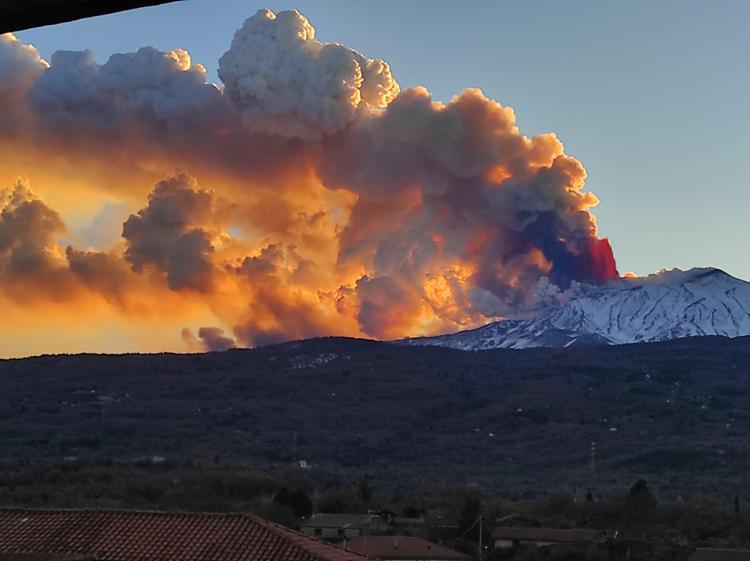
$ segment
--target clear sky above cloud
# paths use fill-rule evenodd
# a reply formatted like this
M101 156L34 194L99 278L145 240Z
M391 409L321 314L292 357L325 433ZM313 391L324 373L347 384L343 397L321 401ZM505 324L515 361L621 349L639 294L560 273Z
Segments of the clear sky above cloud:
M469 85L479 87L490 97L515 108L520 127L527 135L555 131L565 144L566 151L583 162L588 172L587 186L602 199L596 212L601 234L612 241L620 270L644 274L663 268L713 265L750 279L750 263L740 246L750 232L747 217L750 200L746 164L750 146L750 33L750 3L739 0L711 2L695 0L609 2L505 1L470 2L426 1L401 2L307 1L190 0L179 3L23 32L18 37L35 45L45 58L58 49L93 49L101 64L111 54L149 45L165 50L183 46L207 69L210 80L217 81L218 61L235 29L261 6L275 11L297 7L314 23L319 40L337 42L388 61L402 88L426 84L435 98L446 101Z

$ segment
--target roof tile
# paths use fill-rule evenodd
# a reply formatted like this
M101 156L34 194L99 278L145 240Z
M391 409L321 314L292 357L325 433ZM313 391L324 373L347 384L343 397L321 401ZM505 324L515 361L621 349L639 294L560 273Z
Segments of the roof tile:
M323 542L249 514L177 513L111 510L52 510L0 509L0 553L58 554L64 556L94 556L104 561L362 561L366 558L358 554Z
M750 550L716 549L718 548L698 548L694 554L689 559L689 561L750 561Z
M442 545L433 543L418 537L404 536L368 536L347 541L347 547L351 550L376 559L389 560L396 560L400 559L417 560L423 559L453 561L466 561L472 559L469 555L464 554Z
M493 538L498 539L518 541L532 541L566 543L578 543L594 541L605 538L613 533L605 530L589 529L580 528L572 529L546 528L539 528L533 527L529 528L517 527L496 527L493 533Z

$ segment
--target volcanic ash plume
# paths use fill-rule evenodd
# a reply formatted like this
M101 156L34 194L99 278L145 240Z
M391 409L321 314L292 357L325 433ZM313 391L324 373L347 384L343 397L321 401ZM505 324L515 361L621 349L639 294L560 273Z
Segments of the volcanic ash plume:
M198 337L188 328L183 329L181 333L183 340L190 350L195 351L221 352L236 347L236 345L233 339L225 335L222 329L214 327L201 327L198 331Z
M50 283L49 290L54 292L59 286L48 277L55 275L60 257L55 248L55 236L65 231L65 226L59 214L50 208L25 185L19 183L11 188L0 191L0 276L7 287L28 282Z
M210 290L213 274L211 254L214 250L211 233L205 227L217 228L214 218L213 197L211 191L201 190L194 179L188 176L181 175L159 183L150 195L148 205L124 222L122 235L128 245L123 257L132 265L132 271L139 273L149 265L158 271L165 272L168 285L173 290L188 288L206 292Z
M388 64L383 61L368 59L359 53L338 44L323 44L315 39L315 30L305 17L296 11L281 12L277 15L269 10L262 10L248 20L232 39L231 48L222 57L219 63L219 75L225 86L225 92L240 110L246 126L252 130L305 139L314 139L337 132L352 122L361 106L384 107L397 96L400 88L391 75Z
M456 330L519 314L558 300L573 282L601 283L618 276L609 241L599 238L592 210L598 199L584 189L585 170L552 133L527 138L518 130L514 111L470 88L446 103L435 101L424 87L400 89L387 64L340 45L319 42L309 21L299 13L262 10L245 22L218 63L223 88L207 83L205 69L181 49L164 52L148 47L98 63L92 52L56 52L48 63L30 46L9 35L0 36L0 151L4 164L0 177L7 187L0 198L0 273L5 281L0 297L32 324L45 300L70 306L71 318L83 303L97 306L114 323L149 325L155 314L201 327L196 334L188 327L163 343L163 347L215 350L328 334L394 338ZM82 210L75 202L85 205L93 223L102 224L111 208L130 208L119 225L120 242L104 247L86 246L79 221ZM39 195L15 180L30 177Z

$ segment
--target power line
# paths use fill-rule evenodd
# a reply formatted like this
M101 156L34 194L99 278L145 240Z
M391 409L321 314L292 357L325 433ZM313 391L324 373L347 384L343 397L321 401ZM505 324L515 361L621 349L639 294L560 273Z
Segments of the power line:
M482 532L483 528L482 524L483 520L483 516L480 514L473 524L463 533L454 540L458 541L465 537L472 530L479 524L479 540L477 546L477 557L478 561L481 561L482 557Z

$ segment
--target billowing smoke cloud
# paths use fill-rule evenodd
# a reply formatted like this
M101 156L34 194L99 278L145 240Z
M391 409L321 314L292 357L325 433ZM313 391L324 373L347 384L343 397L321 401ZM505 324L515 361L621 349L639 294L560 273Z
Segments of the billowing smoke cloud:
M250 303L249 312L235 328L237 339L247 345L261 345L335 332L346 332L352 328L344 318L339 318L334 303L335 293L318 289L316 265L298 254L293 247L282 247L272 244L261 250L258 255L245 258L234 271L242 289Z
M269 10L261 10L252 17L248 18L233 38L230 49L220 58L219 75L225 86L225 92L240 109L245 123L251 130L310 140L335 133L352 122L360 107L384 107L398 95L399 87L391 74L388 64L381 60L368 59L356 51L337 44L325 44L315 40L315 30L305 17L297 11L282 12L277 15Z
M214 269L210 258L214 248L211 241L211 236L205 227L217 229L212 192L199 188L194 178L181 174L158 184L150 195L148 205L129 217L123 227L123 235L128 245L124 257L132 266L133 272L142 272L147 266L166 273L168 286L173 290L190 289L201 291L210 291Z
M130 297L133 290L131 277L126 263L120 256L110 253L95 251L82 251L69 246L66 249L66 257L68 264L68 268L74 277L84 285L91 292L99 295L112 304L120 308L128 308L130 304Z
M222 352L236 347L236 343L232 338L225 335L222 329L215 327L199 327L197 338L190 329L186 328L182 330L181 335L188 348L195 351Z
M223 100L216 86L206 83L204 66L192 64L189 53L181 48L164 53L148 46L130 54L115 54L103 65L98 64L93 52L58 51L52 55L50 67L35 83L28 96L31 108L49 124L70 131L92 130L121 132L133 126L139 126L176 133L193 132L206 123L218 123L222 117Z
M67 282L58 273L64 260L57 250L55 237L65 231L65 226L59 214L50 208L25 185L19 183L11 188L0 191L0 277L6 289L13 291L16 297L21 298L33 292L35 288L40 287L52 298L61 298L68 289Z
M400 336L405 317L410 318L419 317L421 311L420 306L420 294L413 286L407 283L401 283L392 276L382 276L374 278L364 277L356 282L356 293L360 301L357 318L364 332L374 334L384 338L394 338Z
M22 43L11 33L0 35L0 109L0 132L17 127L21 112L25 112L24 97L48 66L34 47Z
M395 287L418 287L415 300L428 302L436 311L444 306L446 292L451 302L460 301L462 312L470 311L486 317L511 313L520 307L532 307L540 303L536 283L545 276L563 290L573 281L602 282L618 276L608 241L597 239L595 219L589 210L598 200L583 190L585 171L579 162L563 154L563 146L552 133L528 139L519 132L512 110L486 98L479 90L466 90L446 105L434 102L424 88L405 90L385 111L357 123L328 154L321 171L325 185L350 189L360 195L341 238L341 259L372 262L372 281L358 283L357 288L364 309L380 309L384 303L406 294ZM365 330L383 336L394 328ZM438 290L437 298L430 297L433 290Z
M41 75L48 66L33 46L24 44L11 33L0 35L0 84L0 90L5 95L15 89L18 94L30 88Z
M9 35L0 36L0 121L0 153L14 175L33 174L36 189L59 202L62 189L99 197L105 210L115 204L133 209L122 227L122 240L111 247L85 247L65 226L61 216L25 187L17 186L0 196L0 276L24 280L38 298L102 301L123 318L156 313L171 315L181 304L199 314L181 325L219 325L183 333L182 342L194 350L213 350L328 334L389 338L429 334L476 326L500 317L520 315L561 298L572 283L601 283L618 276L609 241L599 238L592 209L599 201L585 189L585 170L552 133L527 138L519 130L513 110L485 97L479 89L467 89L445 104L434 100L425 88L400 89L387 64L343 46L318 42L310 22L298 12L263 11L246 20L218 65L224 89L207 83L205 69L181 49L164 52L151 48L114 56L100 66L91 52L57 52L47 65L34 49ZM0 169L0 181L10 182Z

